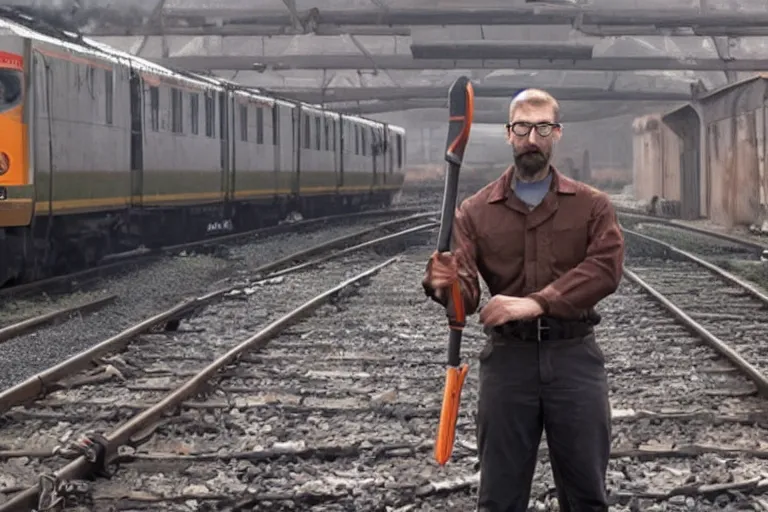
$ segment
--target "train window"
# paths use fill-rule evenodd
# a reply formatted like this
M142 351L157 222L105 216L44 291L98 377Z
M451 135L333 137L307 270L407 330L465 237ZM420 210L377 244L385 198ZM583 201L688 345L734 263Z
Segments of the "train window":
M330 151L330 142L331 144L330 129L329 120L326 118L324 118L324 125L325 147L325 151Z
M105 71L105 107L106 109L105 114L105 118L106 124L111 125L113 124L113 109L114 97L113 70L109 69Z
M153 85L149 90L150 94L150 109L151 129L154 131L159 131L159 89Z
M23 95L22 78L22 73L18 71L7 69L0 69L0 112L10 109L21 103Z
M183 133L183 118L182 103L183 99L181 90L172 87L171 92L171 131L174 133Z
M366 128L362 128L361 131L361 152L364 157L367 153L366 148L368 143L368 139L367 137L368 131Z
M272 110L272 133L273 137L272 140L274 145L279 145L279 107L276 103Z
M190 94L190 123L191 133L197 135L199 132L199 93Z
M304 119L304 128L303 147L306 149L310 149L310 116L306 115Z
M336 143L337 135L337 121L332 119L331 124L331 150L335 152L337 148L337 141Z
M397 162L398 168L401 168L403 164L402 141L402 137L399 133L397 136L396 134L396 142Z
M93 99L95 91L94 80L94 69L91 65L86 65L86 79L87 83L88 91L92 96Z
M247 142L248 138L248 110L247 105L240 105L240 135L241 141Z
M205 128L206 136L211 138L215 137L215 102L213 94L210 92L205 93Z
M354 154L359 155L360 153L360 138L359 127L356 125L354 125L354 133L355 143Z
M318 115L315 118L315 149L320 151L321 147L321 134L322 130L321 123L321 119Z
M256 112L256 140L257 144L264 144L264 115L262 107L257 107Z

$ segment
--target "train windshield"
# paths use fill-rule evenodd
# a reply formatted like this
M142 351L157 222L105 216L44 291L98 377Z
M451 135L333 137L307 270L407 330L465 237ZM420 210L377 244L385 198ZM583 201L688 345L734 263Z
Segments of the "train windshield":
M23 93L22 84L22 72L9 69L0 69L0 112L6 111L20 104L22 100Z

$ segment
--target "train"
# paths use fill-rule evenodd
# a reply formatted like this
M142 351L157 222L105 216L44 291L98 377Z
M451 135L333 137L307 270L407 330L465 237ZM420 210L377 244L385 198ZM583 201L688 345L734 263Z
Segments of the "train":
M0 9L0 278L0 286L22 283L91 266L119 254L200 240L211 236L274 225L295 212L308 218L390 206L405 178L406 132L404 127L329 110L217 77L168 68L8 9Z

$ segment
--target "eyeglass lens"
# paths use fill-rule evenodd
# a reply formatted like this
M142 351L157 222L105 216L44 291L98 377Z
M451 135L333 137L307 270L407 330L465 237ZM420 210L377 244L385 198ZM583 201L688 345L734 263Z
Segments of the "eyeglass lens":
M511 124L507 124L507 127L513 131L518 136L527 136L534 127L538 134L543 137L547 136L552 132L554 125L550 123L539 123L537 124L521 122Z

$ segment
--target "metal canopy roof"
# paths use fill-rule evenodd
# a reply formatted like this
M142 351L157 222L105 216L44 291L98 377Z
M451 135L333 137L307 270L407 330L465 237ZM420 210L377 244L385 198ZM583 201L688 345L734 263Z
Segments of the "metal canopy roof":
M576 121L669 108L685 102L695 90L710 90L768 68L768 15L764 0L555 0L548 2L517 0L340 0L82 0L10 0L47 13L52 18L101 41L172 66L205 71L343 111L371 114L396 111L407 112L410 120L444 119L447 88L458 75L469 75L475 84L478 98L477 122L504 123L507 100L519 89L533 85L551 90L563 103L564 120Z

